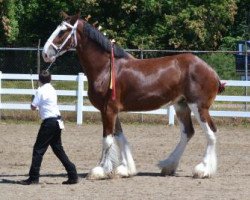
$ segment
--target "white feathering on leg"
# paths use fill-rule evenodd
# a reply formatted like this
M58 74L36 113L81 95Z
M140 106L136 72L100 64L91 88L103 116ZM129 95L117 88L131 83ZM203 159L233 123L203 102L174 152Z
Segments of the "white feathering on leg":
M200 114L199 114L197 105L195 104L189 104L189 106L192 111L196 117L204 132L206 136L207 140L207 148L202 162L200 163L194 168L193 175L196 178L208 178L215 174L216 173L217 165L216 145L216 138L214 133L210 128L207 122L202 122L200 118Z
M88 179L103 179L111 177L113 173L113 170L119 166L121 158L119 147L116 143L113 136L111 135L106 136L108 137L103 138L103 146L101 162L100 162L99 166L96 167L92 169L88 176Z
M121 132L115 136L115 138L120 148L122 160L122 164L121 165L117 167L116 171L116 175L117 174L123 177L126 177L135 175L137 172L136 173L136 168L131 152L129 145L123 133Z
M102 163L101 162L101 166L103 166L105 173L111 173L120 163L120 152L119 147L115 141L113 136L112 135L108 135L107 137L103 139L103 148L104 146L103 153L104 159Z

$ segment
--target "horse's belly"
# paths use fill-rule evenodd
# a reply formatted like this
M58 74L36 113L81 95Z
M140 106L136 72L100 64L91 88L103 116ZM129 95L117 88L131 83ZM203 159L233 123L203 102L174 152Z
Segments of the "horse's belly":
M127 98L125 102L124 103L123 107L125 111L144 111L153 110L157 109L166 104L172 104L172 98L162 95L153 95L148 94L144 96L139 96L129 99Z

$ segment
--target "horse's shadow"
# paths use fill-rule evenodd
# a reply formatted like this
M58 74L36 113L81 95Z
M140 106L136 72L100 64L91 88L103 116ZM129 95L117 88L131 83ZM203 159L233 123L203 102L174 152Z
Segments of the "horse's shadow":
M149 177L158 177L163 176L159 173L153 172L138 172L136 176L141 176L139 177L143 176L144 178L144 176Z
M170 175L162 175L161 173L151 172L140 172L135 176L146 177L178 177L176 178L181 177L192 178L192 176L186 175L185 176L178 173L178 172L174 174Z
M6 177L26 177L27 179L28 175L29 174L24 174L18 175L11 174L7 175L0 175L0 184L21 184L21 180L16 180L6 179ZM161 173L151 172L139 172L134 176L143 177L164 177ZM63 177L67 178L67 174L65 173L61 173L59 174L41 174L40 177ZM79 178L84 179L87 177L88 173L80 173L78 174ZM182 177L191 178L191 176L184 176L180 175L177 173L178 174L173 174L172 177ZM49 182L48 182L45 184L54 184Z

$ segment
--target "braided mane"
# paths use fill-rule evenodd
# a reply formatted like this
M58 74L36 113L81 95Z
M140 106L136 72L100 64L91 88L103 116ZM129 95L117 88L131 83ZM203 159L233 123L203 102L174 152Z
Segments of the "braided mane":
M111 51L111 44L110 40L103 35L103 34L90 24L86 22L84 24L84 30L87 36L98 44L106 51L110 53ZM120 58L128 58L129 56L130 55L121 48L118 45L114 44L114 56Z

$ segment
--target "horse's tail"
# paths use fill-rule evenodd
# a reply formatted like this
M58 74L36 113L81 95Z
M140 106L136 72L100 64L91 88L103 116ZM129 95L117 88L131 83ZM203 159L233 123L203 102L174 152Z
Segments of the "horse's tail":
M218 94L222 93L225 89L225 87L226 83L222 83L219 79L219 81Z

